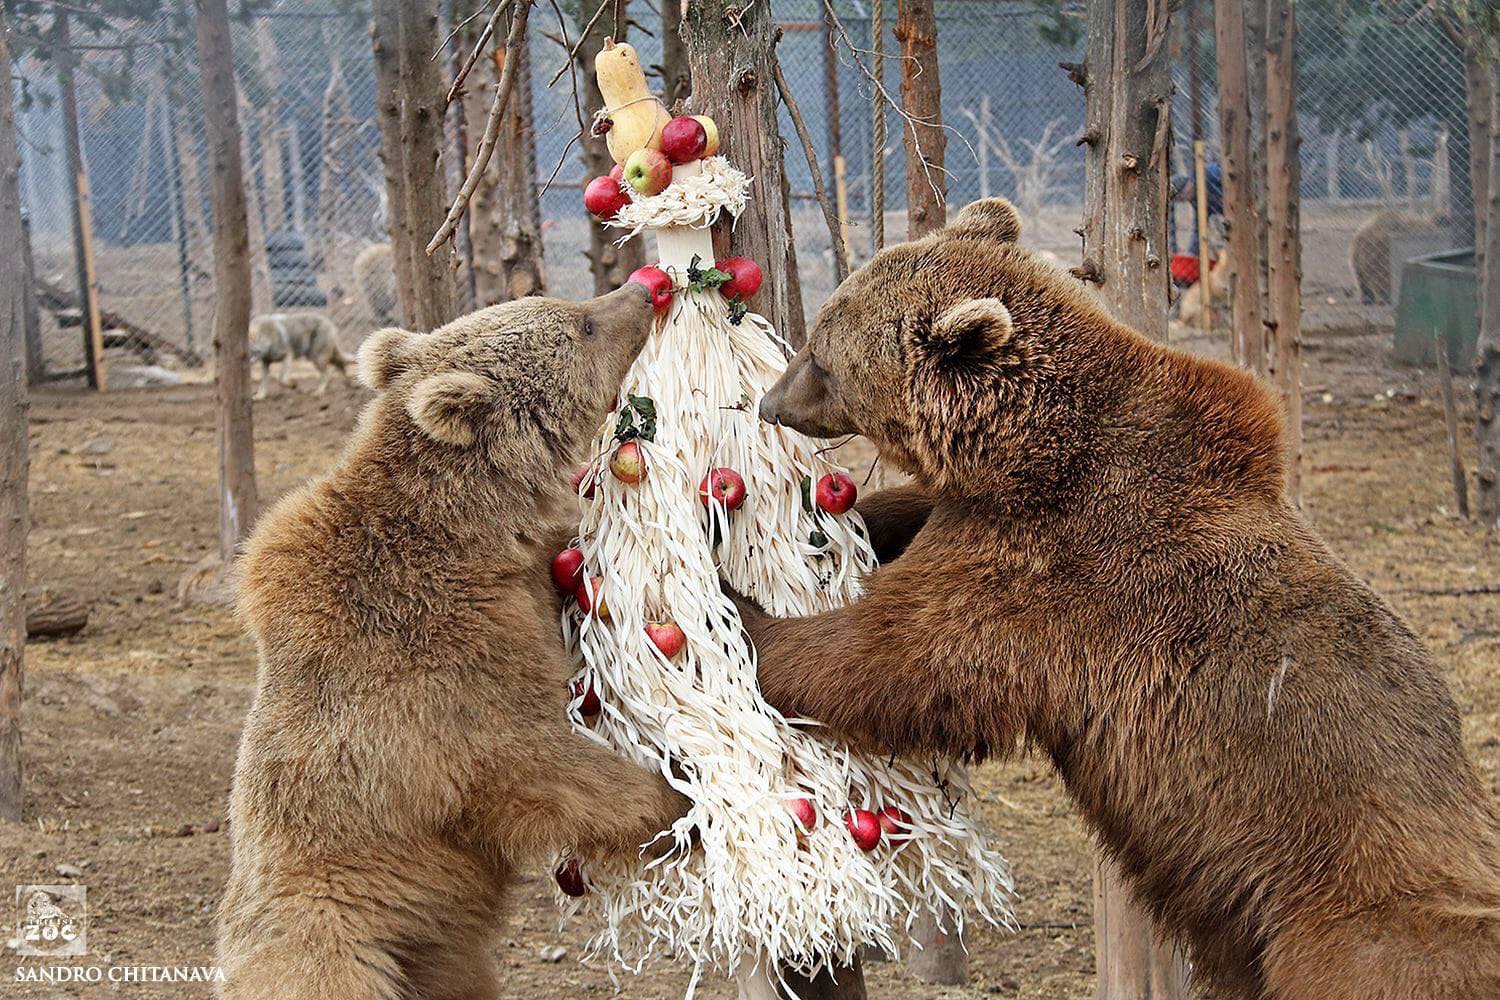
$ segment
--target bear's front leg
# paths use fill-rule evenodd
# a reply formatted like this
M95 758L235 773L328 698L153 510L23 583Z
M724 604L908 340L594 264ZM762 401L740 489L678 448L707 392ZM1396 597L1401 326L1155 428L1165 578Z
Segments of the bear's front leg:
M943 553L918 541L912 551L895 563L872 574L865 596L850 604L818 615L775 619L738 597L742 620L756 649L760 689L767 701L787 716L816 719L866 751L904 754L936 752L955 757L983 757L1011 746L1022 729L1020 702L1015 693L1015 669L1003 646L980 639L994 625L964 580L965 568Z
M509 761L506 776L489 808L493 816L486 828L498 831L508 855L536 859L572 847L585 856L648 857L666 852L674 842L669 828L686 813L691 803L658 773L650 772L590 742L561 725L545 733L525 759Z

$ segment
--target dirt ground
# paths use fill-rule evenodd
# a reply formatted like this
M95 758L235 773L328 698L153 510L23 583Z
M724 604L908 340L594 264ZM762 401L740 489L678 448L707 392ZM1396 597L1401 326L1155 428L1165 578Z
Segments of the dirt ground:
M29 645L24 716L28 799L24 824L0 829L0 883L83 882L89 890L91 965L199 965L211 962L213 910L225 875L229 844L226 832L202 833L204 824L222 817L240 723L251 697L254 666L252 647L228 612L179 607L174 594L180 577L215 546L215 443L208 385L90 395L61 391L41 393L33 404L31 577L38 583L87 594L98 602L89 628L76 638ZM1464 736L1489 788L1500 792L1500 540L1453 517L1441 407L1433 372L1392 367L1388 331L1359 330L1310 335L1306 347L1305 509L1338 554L1388 596L1430 644L1450 678L1464 715ZM1046 763L1030 759L984 766L976 776L984 813L1016 869L1020 931L978 930L971 937L973 985L949 990L919 984L893 962L869 965L870 995L888 998L1010 996L1058 1000L1091 996L1094 967L1090 926L1091 852L1075 811ZM256 407L258 480L266 502L329 465L351 427L364 397L358 389L337 384L325 399L286 392ZM500 942L512 996L555 998L611 992L609 973L577 964L585 929L560 929L546 878L523 885ZM684 968L660 963L639 977L621 979L621 997L679 998L687 979ZM0 975L7 996L93 996L111 986L15 986L12 970L23 962L7 950ZM115 987L139 997L207 995L202 985ZM732 997L727 984L709 983L700 996ZM554 943L568 950L555 965L539 956Z

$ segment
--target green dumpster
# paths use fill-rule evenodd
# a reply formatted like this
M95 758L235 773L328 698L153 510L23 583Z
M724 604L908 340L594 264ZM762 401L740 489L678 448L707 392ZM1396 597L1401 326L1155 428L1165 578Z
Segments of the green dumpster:
M1472 365L1478 333L1477 286L1473 250L1454 250L1410 259L1403 265L1395 326L1395 354L1398 361L1411 364L1432 365L1434 358L1434 331L1440 332L1446 344L1450 363L1463 372Z

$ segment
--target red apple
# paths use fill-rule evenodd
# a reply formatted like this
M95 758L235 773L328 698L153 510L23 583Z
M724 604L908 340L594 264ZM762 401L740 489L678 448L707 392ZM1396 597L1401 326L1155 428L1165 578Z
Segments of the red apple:
M582 876L580 863L575 859L570 859L557 868L555 872L555 878L560 889L565 895L576 898L581 897L587 893L587 887Z
M648 623L645 627L647 637L668 660L673 659L683 648L686 642L686 634L674 621Z
M817 821L817 812L814 802L808 798L789 799L785 804L787 809L792 815L798 827L799 839L805 834L810 833Z
M643 196L652 196L658 194L671 184L672 178L672 161L660 150L644 148L632 152L623 165L623 177L628 186L636 193Z
M670 306L673 298L672 278L659 267L649 265L636 269L630 276L628 281L643 285L651 295L651 301L657 315L664 315Z
M586 615L594 611L597 604L596 617L603 621L608 621L610 617L609 610L603 592L603 581L601 577L593 577L580 583L575 595L580 608Z
M881 826L875 814L866 810L852 810L845 818L846 825L852 838L861 850L867 852L874 850L879 844L881 837Z
M705 157L717 155L720 147L720 139L718 127L711 117L702 115L692 116L704 129L706 136L706 147L701 155Z
M584 203L587 210L596 217L602 220L613 219L624 206L630 203L631 198L621 187L619 182L613 176L600 176L592 179L584 190Z
M584 556L580 549L572 546L558 553L551 562L551 577L556 589L564 595L576 593L583 579Z
M591 465L583 465L573 475L570 480L575 496L581 492L586 499L593 499L596 493L597 481L597 470Z
M619 480L627 484L639 484L646 476L647 472L644 456L638 441L631 440L623 443L617 448L610 462L611 473Z
M763 280L762 271L758 264L748 257L736 256L716 262L715 267L731 275L731 279L719 288L721 294L730 299L739 298L743 300L753 296L761 287Z
M744 481L740 474L728 467L712 468L700 483L700 498L705 506L709 506L711 501L719 503L728 511L736 510L743 504L746 494L746 489Z
M571 687L573 698L582 698L579 708L580 715L587 721L596 717L602 712L602 705L597 691L591 682L585 689L584 681L574 681Z
M878 815L878 821L881 829L887 837L909 837L912 831L912 821L910 815L898 807L894 806L885 806Z
M611 169L608 176L615 180L622 188L625 184L623 174L623 164L616 164Z
M675 164L687 163L703 157L708 144L707 130L696 118L683 116L671 119L662 131L661 151Z
M828 513L838 515L845 513L854 506L857 496L857 486L846 473L833 473L822 476L816 484L814 499L818 507Z

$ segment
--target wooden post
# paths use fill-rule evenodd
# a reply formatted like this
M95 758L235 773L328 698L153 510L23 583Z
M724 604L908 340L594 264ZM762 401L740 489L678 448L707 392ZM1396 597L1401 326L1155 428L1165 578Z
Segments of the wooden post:
M824 47L825 101L825 119L827 123L829 147L829 162L833 175L832 179L841 240L846 260L850 260L850 251L846 165L843 152L838 62L832 14L824 8L822 39Z
M1455 388L1447 341L1442 332L1434 328L1435 361L1449 447L1450 469L1455 496L1456 512L1459 518L1466 520L1470 517L1470 511L1466 470L1462 456L1458 430L1458 420Z
M28 386L39 385L46 381L46 360L41 338L40 311L36 287L36 275L31 242L29 218L22 217L21 271L24 284L25 307L24 349Z
M1270 330L1272 341L1269 363L1273 382L1282 398L1288 431L1288 496L1300 506L1302 435L1300 318L1301 314L1300 171L1301 141L1296 110L1296 0L1267 0L1266 68L1266 140L1265 157L1268 191L1268 233L1275 249L1269 254L1268 286L1271 310Z
M899 0L895 36L902 46L900 65L900 90L903 109L911 122L902 132L906 158L908 239L915 239L941 228L946 222L946 176L944 172L945 133L942 127L941 86L937 53L937 27L933 0Z
M446 88L440 78L440 64L430 59L440 42L437 0L376 0L373 7L372 40L375 55L376 107L381 139L381 156L386 177L394 266L404 325L424 332L443 325L456 315L456 291L448 250L428 257L424 248L447 214L449 202L441 155L446 145L444 134Z
M191 267L186 217L184 210L181 165L176 137L177 126L175 105L170 92L171 82L164 65L162 91L165 96L161 115L157 117L158 137L166 165L171 229L177 257L179 293L183 319L184 345L188 351L193 351L195 336L192 309Z
M25 573L28 526L28 431L24 355L28 273L20 267L0 267L0 377L0 820L18 822L22 819L23 791L21 751L21 710L25 632ZM0 260L15 262L22 259L24 243L19 188L19 156L17 151L7 25L4 10L0 7Z
M196 30L207 143L212 161L213 242L215 304L214 323L216 402L220 499L219 534L221 562L230 564L257 517L248 341L251 300L249 228L243 179L236 87L226 0L196 0Z
M1200 308L1199 313L1199 325L1206 333L1212 330L1213 318L1212 283L1209 279L1212 261L1209 245L1208 195L1207 188L1205 143L1201 138L1193 142L1195 189L1195 224L1198 241L1199 276L1198 283Z
M746 5L725 0L689 0L683 26L692 74L693 111L712 117L719 126L722 147L737 167L751 179L749 206L728 237L731 254L748 256L763 266L767 279L749 306L766 317L792 346L800 346L806 335L794 240L790 222L790 201L777 114L777 89L771 67L778 26L769 5Z
M1489 130L1488 182L1486 195L1485 248L1482 268L1478 275L1482 315L1475 362L1476 434L1478 444L1476 514L1481 523L1491 528L1500 528L1500 424L1496 411L1500 404L1500 100L1493 95L1500 95L1500 60L1495 60L1490 68L1491 120Z
M58 52L56 56L64 121L65 143L70 183L72 225L79 298L82 308L83 347L88 386L101 391L107 388L103 362L102 323L99 310L97 277L95 269L91 207L87 170L82 154L75 83L72 61L74 55L69 48L69 14L65 9L57 12Z
M1255 195L1244 6L1245 0L1215 0L1215 27L1218 70L1224 211L1228 230L1227 265L1233 316L1231 341L1235 361L1260 376L1266 374L1266 354L1259 285L1259 216Z
M1152 339L1166 340L1169 297L1167 213L1171 81L1169 76L1168 5L1149 0L1088 0L1084 78L1086 117L1082 141L1086 149L1084 263L1073 273L1098 285L1101 298L1116 318ZM1116 867L1101 855L1095 874L1094 915L1098 1000L1180 1000L1187 996L1185 969L1169 941L1158 938L1146 913L1135 904Z
M885 246L884 154L887 136L887 109L884 97L878 88L872 88L873 111L870 174L868 197L871 223L871 243L870 252L872 257ZM883 82L885 78L885 31L884 0L871 0L871 71Z

